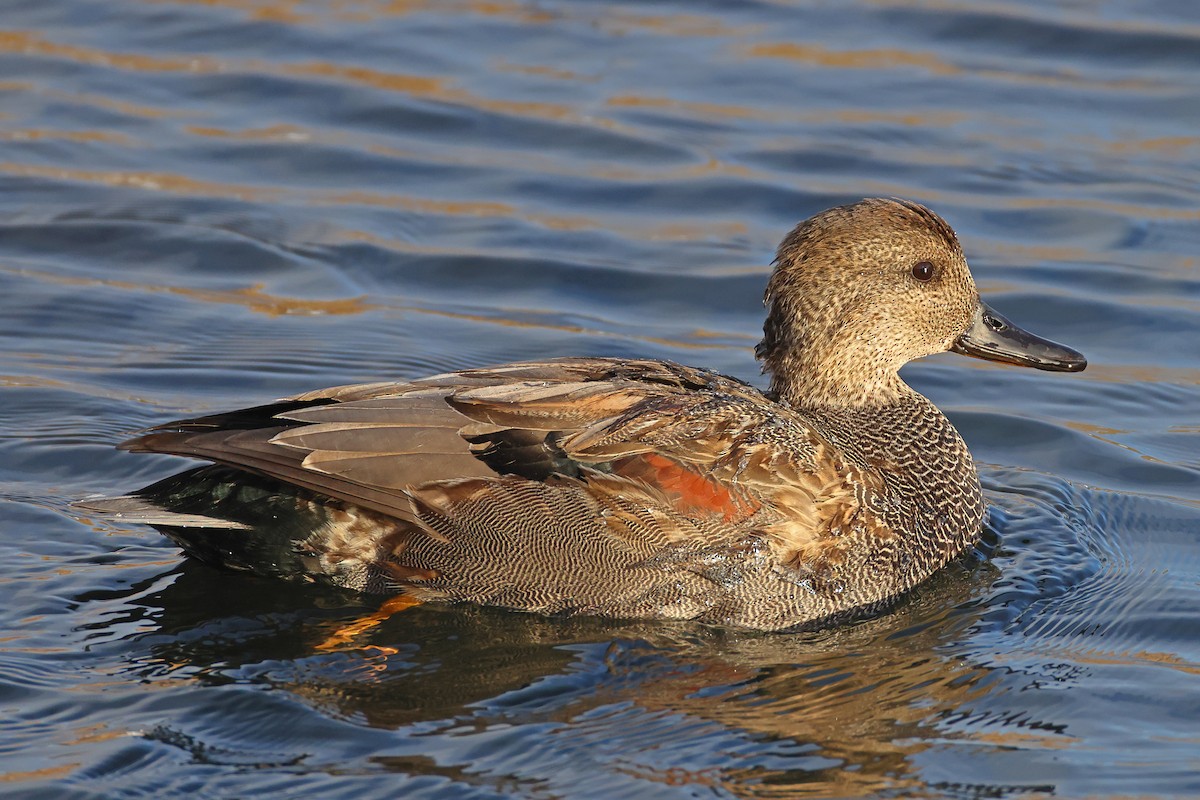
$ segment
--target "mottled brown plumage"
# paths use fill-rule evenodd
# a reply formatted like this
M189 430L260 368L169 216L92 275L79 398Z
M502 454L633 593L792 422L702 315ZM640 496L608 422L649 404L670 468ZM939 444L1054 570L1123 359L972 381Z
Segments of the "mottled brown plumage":
M970 454L949 421L896 374L904 362L950 348L1049 369L1083 369L1079 354L1022 333L981 304L955 235L940 217L912 202L873 199L825 212L797 226L781 244L766 296L769 312L758 354L771 376L770 393L708 371L661 361L576 358L467 370L409 382L360 385L321 390L257 408L163 425L124 444L125 449L192 456L221 465L162 482L132 496L88 505L160 527L190 552L211 562L364 591L404 593L422 600L468 601L544 613L687 619L770 630L816 625L885 604L970 547L980 530L984 504ZM257 510L230 498L233 485L266 498Z

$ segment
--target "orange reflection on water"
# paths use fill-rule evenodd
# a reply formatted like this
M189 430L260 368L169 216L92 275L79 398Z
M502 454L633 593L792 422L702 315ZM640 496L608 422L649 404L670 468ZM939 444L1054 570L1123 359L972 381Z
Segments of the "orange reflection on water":
M819 45L788 42L769 42L749 46L742 51L749 57L786 59L819 66L846 69L889 69L899 67L914 67L936 75L954 75L963 72L961 68L929 54L912 52L893 48L886 48L866 50L834 51Z
M628 10L633 6L605 8L601 6L600 15L593 19L596 25L620 36L633 30L684 38L697 38L732 37L757 31L760 26L733 26L716 17L685 13L666 15L654 15L638 14Z
M580 73L554 66L542 64L529 64L515 63L504 59L500 59L492 62L492 66L498 71L529 75L557 80L576 82L593 82L598 80L598 76L584 75Z
M1078 376L1086 379L1114 383L1133 385L1145 383L1171 383L1185 385L1200 385L1200 370L1184 368L1131 364L1108 364L1091 362L1086 371Z
M62 140L82 142L102 142L127 146L131 146L136 142L123 134L105 131L87 130L20 129L14 130L0 131L0 141L10 141L14 142L52 140Z
M325 61L317 61L280 66L279 71L286 75L328 78L369 86L375 88L420 96L437 95L445 91L442 79L437 78L389 72L362 67L340 65Z
M454 216L487 217L497 216L502 217L520 216L515 208L507 203L474 201L441 200L384 193L360 191L336 192L322 196L324 201L336 205L359 205L394 208L425 213Z
M738 48L738 53L746 57L784 59L825 68L885 70L901 68L917 69L931 75L942 77L968 75L1009 83L1045 86L1076 86L1096 89L1130 91L1156 91L1163 87L1157 81L1145 79L1093 79L1071 70L1063 70L1053 73L961 67L927 53L888 48L834 51L819 45L788 42L767 42Z
M508 309L515 317L492 316L417 307L405 307L407 312L507 327L557 331L574 335L604 336L609 338L647 343L679 349L692 350L747 349L757 337L742 336L747 340L745 344L726 344L711 340L722 338L738 338L737 334L702 330L699 338L709 341L692 342L684 340L632 334L586 327L581 325L559 324L515 318L517 309ZM522 309L523 313L544 314L548 312L533 309Z
M242 288L227 290L202 289L191 287L163 285L112 279L89 278L23 270L25 276L60 285L86 287L110 287L129 291L176 295L201 302L237 305L268 316L300 315L304 316L347 315L360 314L380 308L375 304L367 302L363 296L330 300L315 300L272 295L265 292L261 283Z
M781 120L787 117L784 113L745 106L681 100L668 97L651 97L625 94L610 97L604 102L611 107L625 107L681 110L702 117L765 120Z
M533 3L523 2L502 2L498 0L352 0L337 3L332 11L337 16L358 21L366 21L388 17L402 17L420 13L429 12L460 16L471 14L479 16L510 19L520 23L539 24L549 22L557 18L556 14L543 10ZM239 2L239 0L224 0L228 2Z
M231 130L220 128L204 126L189 126L185 128L188 133L199 136L236 139L252 141L284 141L291 142L302 141L306 142L312 140L312 135L298 126L292 125L279 124L260 128L249 128L241 130Z
M269 316L299 315L308 316L332 316L361 314L379 307L360 297L326 300L313 300L271 295L264 292L261 283L246 288L228 291L203 290L172 287L170 293L186 296L204 302L230 303L243 306L249 310Z
M1143 650L1131 651L1073 650L1068 654L1071 660L1086 664L1128 666L1142 666L1149 665L1166 667L1192 675L1200 675L1200 665L1184 660L1176 654Z
M64 778L70 775L82 766L82 762L73 762L53 767L24 771L10 771L0 772L0 783L16 783L34 781L44 781L57 778Z
M1129 219L1150 219L1200 221L1200 209L1192 208L1185 209L1084 198L1051 198L1015 197L1008 200L1005 205L1009 208L1028 209L1050 209L1069 208L1079 210L1101 211Z
M250 19L264 20L287 24L297 24L309 21L316 21L320 18L313 14L303 13L297 9L307 4L302 0L142 0L147 3L202 6L229 9L242 11Z
M17 31L0 31L0 52L10 52L62 58L93 65L136 71L165 72L217 72L221 62L205 56L197 56L166 58L126 53L117 53L75 45L62 44L49 41L35 35Z
M7 162L1 162L0 172L28 177L35 177L128 187L187 195L231 198L248 201L278 201L285 195L282 191L256 187L198 180L171 173L140 171L111 171L74 169Z
M61 743L69 746L83 744L104 742L129 736L129 731L119 729L115 730L109 729L105 723L96 723L78 728L74 737Z
M1187 151L1200 147L1200 137L1192 136L1177 136L1142 139L1126 138L1118 140L1106 140L1080 137L1081 143L1085 143L1092 148L1120 154L1133 152L1138 153L1153 153L1176 157L1185 155Z

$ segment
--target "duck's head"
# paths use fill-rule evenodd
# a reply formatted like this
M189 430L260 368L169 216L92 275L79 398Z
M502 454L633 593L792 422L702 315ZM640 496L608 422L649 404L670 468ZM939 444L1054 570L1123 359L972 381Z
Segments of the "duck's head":
M943 219L919 204L894 199L868 199L822 212L796 226L781 243L765 297L768 310L763 339L755 352L772 375L772 389L793 406L883 404L906 390L897 373L910 360L950 350L982 358L1048 370L1081 371L1087 364L1082 354L1022 330L991 309L980 299L956 235Z

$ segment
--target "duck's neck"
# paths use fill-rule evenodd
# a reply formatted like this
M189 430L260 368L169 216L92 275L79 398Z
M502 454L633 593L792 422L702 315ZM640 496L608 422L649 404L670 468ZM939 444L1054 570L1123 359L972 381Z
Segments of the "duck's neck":
M979 479L964 441L947 418L929 400L903 383L894 372L891 380L862 384L859 391L840 390L801 374L780 371L771 382L780 402L799 413L802 419L835 448L848 463L870 475L877 488L866 501L871 511L894 531L903 533L896 545L903 561L922 573L907 575L908 586L968 547L979 534L984 508Z
M852 359L818 365L808 364L799 359L792 360L786 357L768 366L771 371L770 391L781 403L796 409L841 408L862 408L892 405L916 393L899 376L895 369L869 369L870 365L857 364Z

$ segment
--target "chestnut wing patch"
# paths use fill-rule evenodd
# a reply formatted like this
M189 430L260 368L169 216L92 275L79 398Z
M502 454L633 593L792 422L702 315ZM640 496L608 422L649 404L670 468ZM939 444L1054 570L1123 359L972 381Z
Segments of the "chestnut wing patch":
M761 504L745 493L717 481L668 457L653 452L621 458L612 464L611 469L614 474L640 482L657 489L679 513L689 516L713 516L729 524L744 521L761 508Z
M815 570L837 563L855 536L890 537L890 530L866 510L868 495L884 490L876 475L847 465L838 450L816 433L806 421L784 409L752 396L697 392L649 400L616 419L605 420L564 437L560 445L569 456L587 464L611 461L616 470L658 486L680 512L716 515L730 527L730 537L750 526L769 543L779 563L802 571Z

